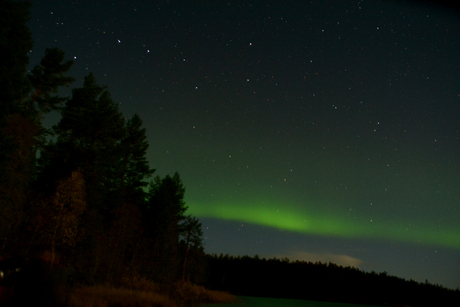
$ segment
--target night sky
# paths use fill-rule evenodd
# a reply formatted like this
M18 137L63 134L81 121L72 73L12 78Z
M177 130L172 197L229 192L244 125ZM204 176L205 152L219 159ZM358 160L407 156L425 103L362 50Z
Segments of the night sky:
M185 199L190 213L200 218L203 225L205 252L329 262L354 266L366 271L386 272L403 278L440 284L452 288L460 287L460 138L460 10L417 2L381 1L80 1L32 1L30 26L35 44L31 53L31 67L37 64L47 48L56 46L64 50L68 59L76 60L70 74L77 79L73 87L82 85L84 76L93 71L99 84L106 85L126 118L138 113L143 119L150 145L148 158L157 175L164 176L178 171L186 188ZM45 121L49 126L60 117L55 113Z

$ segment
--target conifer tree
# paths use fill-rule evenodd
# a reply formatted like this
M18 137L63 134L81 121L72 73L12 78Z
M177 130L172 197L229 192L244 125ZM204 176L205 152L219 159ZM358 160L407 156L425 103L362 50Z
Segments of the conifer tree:
M142 121L138 114L134 114L133 117L126 122L126 133L121 143L121 158L120 169L122 173L122 184L125 194L125 198L127 201L134 202L141 206L141 203L145 201L146 195L144 188L149 184L145 180L153 174L155 170L150 168L149 164L146 158L147 150L149 146L145 132L145 128L142 127Z
M176 172L172 177L168 175L161 179L158 175L150 186L148 206L144 208L142 213L144 220L144 226L146 230L146 235L152 240L151 255L153 263L150 273L151 277L162 283L171 283L179 277L180 272L179 268L180 264L179 253L179 238L180 232L179 225L185 218L184 214L187 208L185 204L184 197L185 189L180 178L180 175Z
M61 112L62 116L61 121L53 128L58 137L56 142L49 146L42 163L48 164L43 174L50 177L46 181L51 182L67 176L74 170L80 169L85 180L88 205L104 214L110 211L110 193L117 190L122 176L119 169L120 153L120 145L125 133L124 125L125 119L105 88L96 84L94 76L91 72L85 79L83 87L74 89L72 95Z
M74 62L71 60L64 62L65 56L65 52L57 48L49 48L45 50L45 55L42 59L39 65L35 66L28 78L33 90L30 99L31 103L30 107L34 107L35 103L41 113L47 113L51 111L59 109L67 98L58 96L57 94L59 87L67 86L74 81L74 78L66 76L65 73L69 71Z
M198 218L191 216L186 216L182 223L179 226L180 238L180 242L182 250L182 281L190 278L190 272L194 271L196 272L203 268L199 263L204 258L203 239L202 225Z

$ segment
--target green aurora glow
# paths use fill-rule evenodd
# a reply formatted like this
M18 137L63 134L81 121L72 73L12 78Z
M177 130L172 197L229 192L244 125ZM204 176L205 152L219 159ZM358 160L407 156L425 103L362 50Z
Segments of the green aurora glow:
M341 218L335 215L303 210L297 210L287 207L281 210L262 202L247 204L222 204L211 206L206 206L194 203L189 205L189 212L201 218L213 218L225 220L243 222L300 233L325 236L331 236L348 238L379 239L411 243L460 249L460 231L456 229L441 229L429 226L408 228L404 222L367 221L351 218Z

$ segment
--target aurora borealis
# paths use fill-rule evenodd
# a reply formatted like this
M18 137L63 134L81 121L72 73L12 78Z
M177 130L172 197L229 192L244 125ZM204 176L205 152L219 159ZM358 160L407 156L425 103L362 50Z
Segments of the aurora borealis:
M421 227L415 231L410 231L404 226L408 223L404 222L389 224L376 222L371 226L364 223L351 221L334 216L297 212L288 208L284 209L281 213L277 209L271 208L266 205L258 205L252 201L249 205L225 205L213 206L209 208L192 205L192 213L198 216L215 218L234 221L240 221L296 232L308 234L332 236L352 238L382 238L388 240L396 240L418 244L448 247L457 249L460 247L457 231L442 230L426 227Z
M460 12L457 8L415 1L49 1L32 1L30 26L35 43L31 55L31 66L37 63L47 47L58 46L75 62L71 72L80 86L84 76L93 71L99 84L106 86L126 117L138 113L143 119L150 145L148 157L159 176L179 172L186 188L185 200L190 213L200 218L203 225L206 252L319 261L340 261L344 265L354 265L364 270L386 271L392 275L440 284L453 288L460 287L460 158Z

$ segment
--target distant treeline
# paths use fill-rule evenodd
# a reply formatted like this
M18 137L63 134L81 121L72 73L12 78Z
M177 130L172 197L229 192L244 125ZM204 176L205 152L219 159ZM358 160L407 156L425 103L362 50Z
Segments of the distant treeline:
M433 285L427 282L421 283L389 275L385 272L381 273L367 273L353 267L344 267L331 263L292 261L285 259L262 259L258 257L219 255L207 255L207 276L206 285L209 289L228 291L236 295L298 299L324 301L346 302L364 304L388 305L431 306L448 306L455 302L460 302L460 290L451 290L439 285Z

